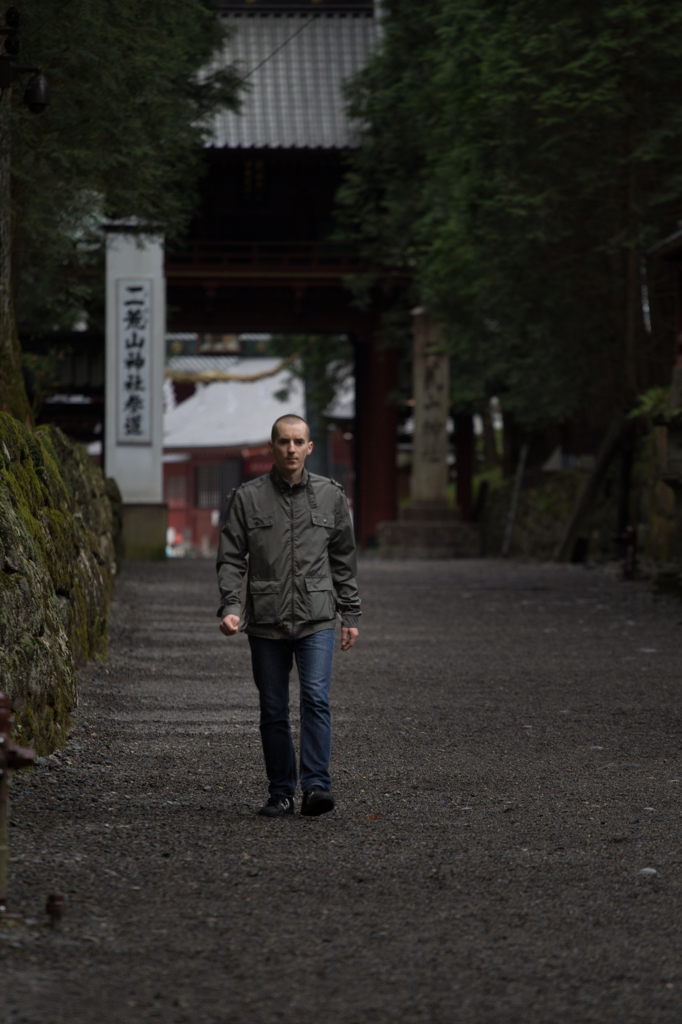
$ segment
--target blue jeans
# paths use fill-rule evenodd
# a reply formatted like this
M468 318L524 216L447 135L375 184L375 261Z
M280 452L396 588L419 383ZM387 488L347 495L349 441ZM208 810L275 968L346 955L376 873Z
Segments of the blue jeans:
M335 633L333 629L327 629L295 640L269 639L249 635L254 680L260 695L260 728L270 793L294 796L297 782L296 759L289 721L289 677L295 657L300 681L300 782L304 792L315 787L330 790L329 762L331 747L331 720L329 704L329 693Z

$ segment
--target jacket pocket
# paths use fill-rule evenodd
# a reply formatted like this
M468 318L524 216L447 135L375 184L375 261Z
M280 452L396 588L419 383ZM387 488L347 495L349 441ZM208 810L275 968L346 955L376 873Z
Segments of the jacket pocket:
M306 577L305 581L307 593L309 621L314 622L334 619L336 610L331 578L326 576Z
M274 625L280 623L280 602L281 580L249 580L249 590L253 611L253 624Z
M313 512L312 515L312 521L314 525L326 527L329 529L333 528L335 524L335 517L334 513Z
M274 519L274 513L270 513L256 514L247 516L247 528L250 530L272 526Z

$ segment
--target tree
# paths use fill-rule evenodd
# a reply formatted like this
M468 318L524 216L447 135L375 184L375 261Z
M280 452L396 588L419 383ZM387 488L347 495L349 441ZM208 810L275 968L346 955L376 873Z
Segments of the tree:
M21 104L20 89L13 89L11 108L13 236L13 298L21 333L41 333L54 327L69 328L85 314L93 321L101 320L103 300L103 220L135 217L158 228L171 240L181 235L194 209L202 166L202 146L209 133L210 115L221 107L237 107L240 82L234 68L210 68L226 32L214 9L199 0L167 0L160 4L136 0L25 0L26 23L21 31L23 62L41 64L50 84L51 105L37 118ZM12 332L11 318L2 327L2 351L7 364ZM4 381L0 403L7 400L8 379ZM5 96L0 103L7 111L9 98Z
M602 419L669 375L668 323L659 322L649 337L642 323L639 254L644 246L673 228L682 195L682 67L678 57L682 10L661 0L546 0L431 0L417 7L406 0L388 0L382 49L351 88L351 110L366 126L339 198L346 231L376 265L410 266L414 276L414 297L448 325L456 401L467 403L499 394L506 410L530 428L580 415Z

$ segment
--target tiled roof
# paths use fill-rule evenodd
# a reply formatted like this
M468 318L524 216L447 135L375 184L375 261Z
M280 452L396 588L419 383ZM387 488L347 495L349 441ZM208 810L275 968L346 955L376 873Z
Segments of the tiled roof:
M164 448L229 447L262 444L269 440L272 422L284 413L290 412L305 417L305 395L303 384L296 378L292 380L288 400L284 403L274 396L276 392L289 386L290 373L285 370L275 376L254 382L220 381L198 387L192 396L179 404L169 403L164 416ZM200 369L223 369L248 375L275 368L282 361L276 358L244 359L175 357L168 362L171 368L185 372L193 370L198 362Z
M225 13L223 18L235 32L227 42L222 58L226 65L235 61L251 88L244 94L241 114L225 111L215 117L213 145L222 148L345 148L353 145L353 126L346 115L343 84L363 67L376 41L376 21L366 14L300 14L276 15Z

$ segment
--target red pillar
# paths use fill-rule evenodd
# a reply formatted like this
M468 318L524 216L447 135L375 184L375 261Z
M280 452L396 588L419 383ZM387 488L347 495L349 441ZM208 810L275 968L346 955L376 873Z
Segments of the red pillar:
M360 547L373 546L376 542L376 530L378 522L395 520L397 515L396 493L397 489L396 458L397 424L397 407L390 399L397 383L397 353L393 351L379 351L375 337L369 335L359 340L356 346L356 531Z

